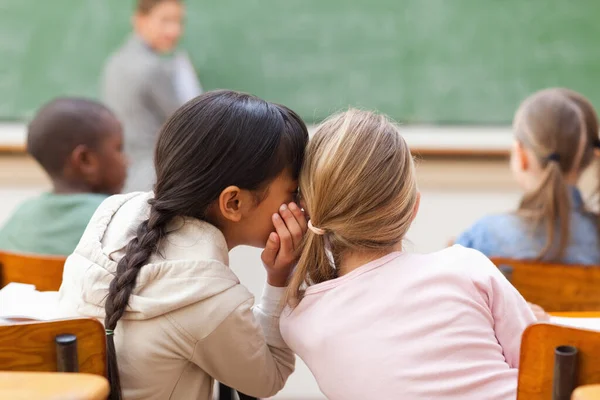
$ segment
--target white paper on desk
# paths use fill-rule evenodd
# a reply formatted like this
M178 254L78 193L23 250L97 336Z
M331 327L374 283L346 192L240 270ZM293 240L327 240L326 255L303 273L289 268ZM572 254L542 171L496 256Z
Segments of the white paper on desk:
M560 317L550 316L550 322L554 324L564 325L566 326L591 330L600 331L600 318L580 318Z
M187 53L181 50L180 52L176 53L173 60L175 76L175 87L178 95L182 102L186 102L200 95L203 91L195 70Z
M59 318L58 305L58 292L39 292L35 290L36 286L18 283L10 283L0 290L0 317L23 317L43 320L47 320Z

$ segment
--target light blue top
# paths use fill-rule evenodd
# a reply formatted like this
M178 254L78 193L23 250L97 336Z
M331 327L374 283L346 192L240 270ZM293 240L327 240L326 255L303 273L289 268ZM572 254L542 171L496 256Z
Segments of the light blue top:
M507 213L487 216L479 220L469 229L457 238L456 243L460 245L478 250L489 257L503 257L517 259L536 259L546 242L547 237L545 227L535 230L524 220L514 213ZM571 200L570 241L561 260L550 260L567 264L600 265L600 249L597 216L585 210L582 197L578 189L570 186Z

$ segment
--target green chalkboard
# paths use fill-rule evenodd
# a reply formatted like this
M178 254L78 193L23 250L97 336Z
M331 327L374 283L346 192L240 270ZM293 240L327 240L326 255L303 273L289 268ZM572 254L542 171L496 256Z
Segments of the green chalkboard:
M582 92L600 106L600 22L600 0L187 0L187 31L183 45L190 53L205 88L230 88L246 91L290 106L311 123L350 105L378 109L401 121L412 123L508 123L521 98L533 91L547 86L566 86ZM96 96L99 88L98 78L106 57L121 43L129 31L132 2L123 0L0 0L0 119L25 119L44 101L61 94Z

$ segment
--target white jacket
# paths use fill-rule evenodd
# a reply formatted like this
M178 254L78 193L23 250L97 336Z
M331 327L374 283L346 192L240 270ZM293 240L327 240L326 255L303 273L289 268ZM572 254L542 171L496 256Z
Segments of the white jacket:
M283 289L267 286L260 304L253 307L254 298L228 266L228 249L222 233L215 227L205 222L189 218L170 222L168 235L160 244L159 250L140 271L127 310L119 322L114 334L124 399L211 399L214 378L250 396L269 397L278 392L294 369L294 355L281 338L279 326ZM125 246L132 239L139 224L148 217L150 193L134 193L110 197L97 210L74 253L67 259L59 299L61 312L69 316L84 316L104 319L104 301L118 261L123 255Z

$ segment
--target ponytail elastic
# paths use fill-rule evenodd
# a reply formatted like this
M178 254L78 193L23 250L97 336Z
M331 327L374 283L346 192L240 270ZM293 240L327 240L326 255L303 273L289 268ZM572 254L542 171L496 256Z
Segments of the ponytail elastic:
M321 236L326 234L326 231L317 227L315 227L312 223L310 219L308 222L308 229L317 235L319 235Z
M594 148L599 149L600 149L600 138L597 138L593 141L592 145Z

